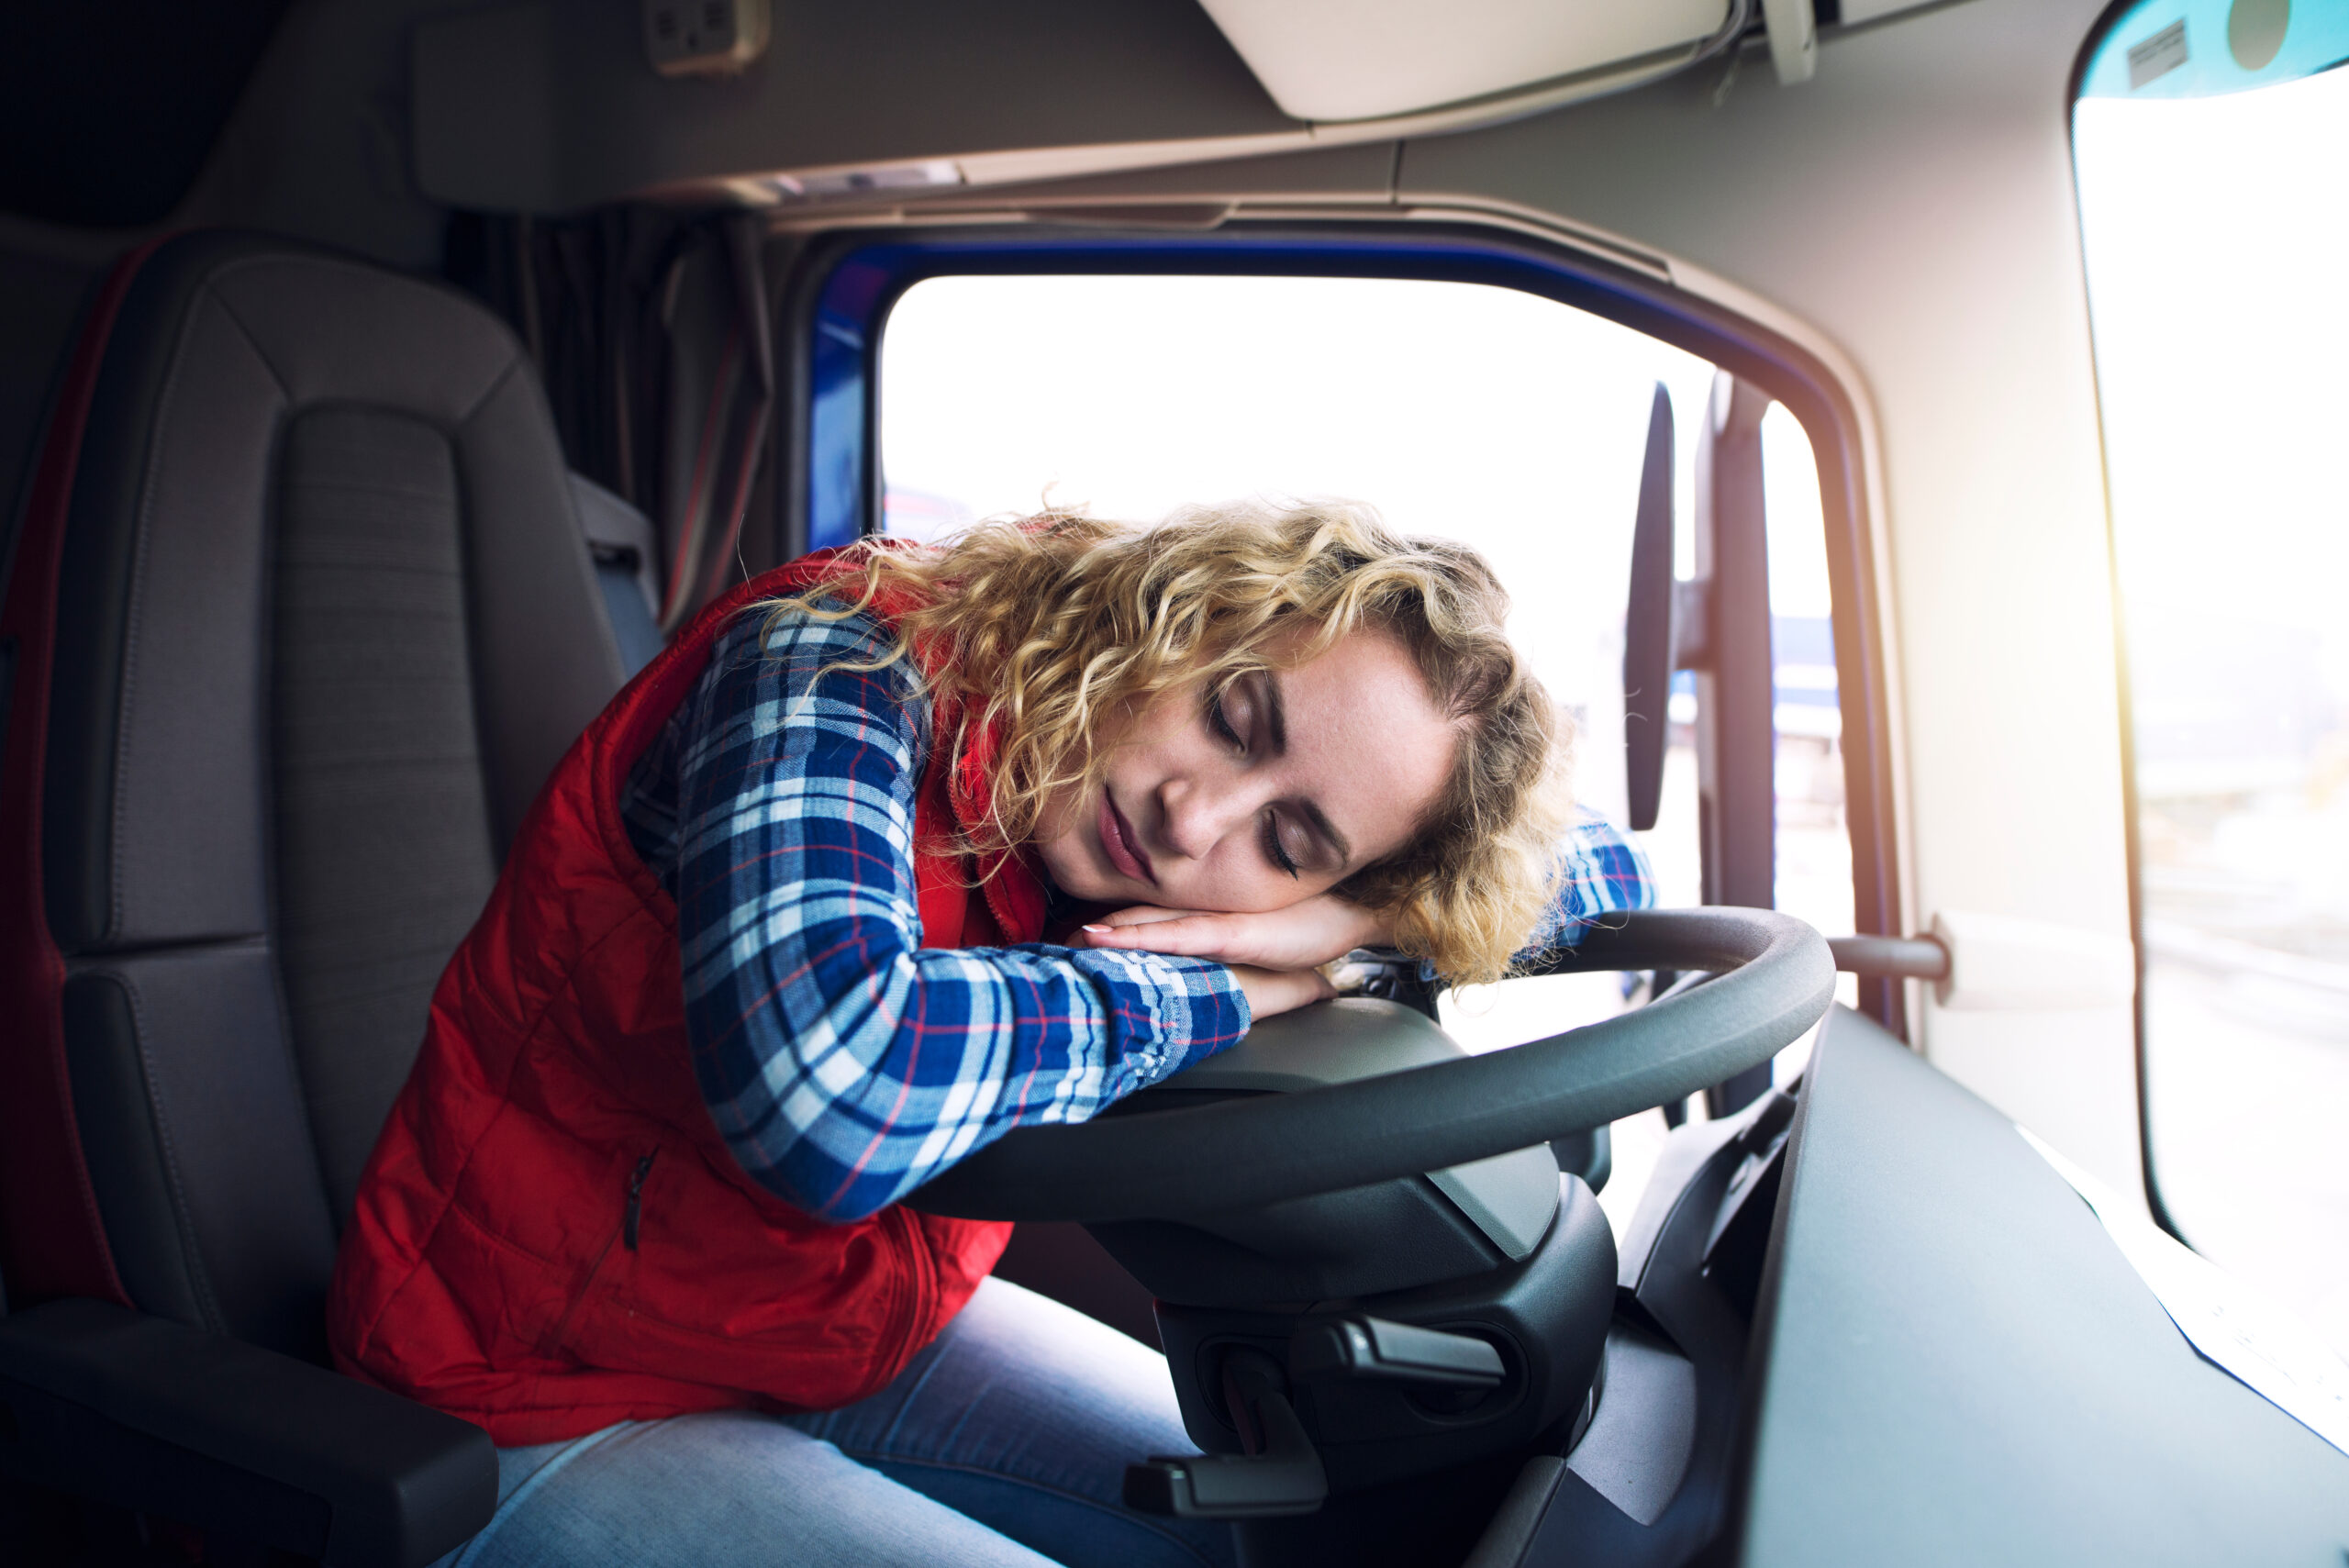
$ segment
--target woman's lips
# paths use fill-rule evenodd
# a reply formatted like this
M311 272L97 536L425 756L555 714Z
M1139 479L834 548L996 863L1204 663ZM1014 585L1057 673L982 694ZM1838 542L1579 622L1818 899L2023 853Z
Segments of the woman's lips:
M1114 866L1125 876L1155 885L1157 881L1146 859L1136 846L1131 828L1105 790L1099 819L1099 835L1105 852Z

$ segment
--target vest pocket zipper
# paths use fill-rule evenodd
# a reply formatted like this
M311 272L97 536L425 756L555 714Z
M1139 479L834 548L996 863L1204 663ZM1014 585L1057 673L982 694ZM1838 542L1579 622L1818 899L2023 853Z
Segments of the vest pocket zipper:
M633 1252L639 1250L642 1187L658 1155L656 1151L646 1154L639 1161L628 1184L623 1225L623 1243L625 1250Z
M583 1277L573 1289L558 1319L548 1331L542 1342L546 1353L555 1353L564 1343L568 1329L600 1275L616 1239L630 1252L638 1251L642 1186L657 1157L657 1149L640 1158L628 1180L622 1226L618 1239L607 1232Z

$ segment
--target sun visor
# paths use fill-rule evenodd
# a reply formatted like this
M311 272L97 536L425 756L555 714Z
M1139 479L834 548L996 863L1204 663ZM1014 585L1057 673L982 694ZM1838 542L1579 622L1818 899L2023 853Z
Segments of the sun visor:
M1555 0L1200 0L1205 9L1283 111L1300 119L1318 122L1359 120L1430 109L1622 65L1653 54L1686 54L1688 46L1711 38L1729 24L1733 0L1648 0L1637 5L1561 5Z

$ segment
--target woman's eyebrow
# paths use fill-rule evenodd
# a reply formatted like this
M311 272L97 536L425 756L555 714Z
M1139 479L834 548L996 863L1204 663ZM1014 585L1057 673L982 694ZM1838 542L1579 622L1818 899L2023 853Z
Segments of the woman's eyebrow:
M1307 820L1308 827L1330 844L1338 853L1341 869L1350 864L1353 859L1350 843L1316 803L1306 799L1298 803L1297 808Z
M1286 743L1284 700L1277 671L1266 670L1263 673L1264 691L1264 712L1272 751L1276 754L1285 753Z

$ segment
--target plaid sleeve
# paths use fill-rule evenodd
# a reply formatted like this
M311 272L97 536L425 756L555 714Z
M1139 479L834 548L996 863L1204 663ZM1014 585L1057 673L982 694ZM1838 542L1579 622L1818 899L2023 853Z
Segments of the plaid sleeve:
M1653 874L1641 848L1601 815L1583 807L1560 847L1561 870L1559 884L1547 918L1520 956L1523 958L1559 947L1577 946L1585 930L1611 914L1652 907L1655 901Z
M745 1172L785 1200L818 1218L842 1222L873 1214L1017 1125L1085 1119L1107 1105L1237 1040L1250 1023L1245 1001L1223 964L1138 952L1079 951L1041 945L956 951L921 948L913 857L914 797L926 751L929 711L900 672L837 669L879 658L889 643L873 619L860 616L838 622L788 621L761 648L754 617L725 634L678 729L675 874L687 1029L701 1091L719 1130Z

